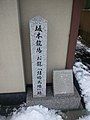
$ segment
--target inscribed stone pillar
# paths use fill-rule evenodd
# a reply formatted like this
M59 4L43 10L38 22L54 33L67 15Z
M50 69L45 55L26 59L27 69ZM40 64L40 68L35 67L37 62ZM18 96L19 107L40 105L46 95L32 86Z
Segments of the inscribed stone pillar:
M32 18L29 23L30 28L30 32L31 48L31 53L32 69L32 73L33 89L33 96L36 97L42 97L46 96L46 79L47 63L47 21L40 16L35 16L37 17Z

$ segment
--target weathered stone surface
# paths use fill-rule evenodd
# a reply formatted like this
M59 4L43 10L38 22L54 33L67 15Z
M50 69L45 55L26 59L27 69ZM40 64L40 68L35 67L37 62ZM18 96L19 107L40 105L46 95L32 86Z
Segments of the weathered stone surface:
M39 104L49 108L50 109L62 110L77 109L81 108L80 104L81 106L81 99L76 89L75 88L74 86L74 94L66 95L68 94L57 96L54 97L53 95L52 86L47 86L47 96L43 98L33 98L32 95L32 90L29 86L29 88L27 88L27 101L26 99L27 106L38 105L39 105Z
M72 70L54 70L53 73L53 83L54 97L55 95L68 94L74 94L73 83L73 75Z
M31 48L31 53L32 69L32 73L33 89L33 96L36 97L42 97L46 96L46 80L47 64L47 21L40 16L37 16L33 18L29 21L30 32Z
M77 119L82 118L82 115L84 117L90 115L90 111L88 111L85 109L81 109L77 110L74 110L65 112L65 114L67 117L67 119L65 120L79 120ZM84 118L83 120L85 120Z

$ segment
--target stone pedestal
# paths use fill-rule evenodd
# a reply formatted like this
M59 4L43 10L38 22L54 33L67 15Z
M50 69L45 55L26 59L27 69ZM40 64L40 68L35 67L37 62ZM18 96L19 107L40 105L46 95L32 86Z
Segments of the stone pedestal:
M53 86L54 96L59 95L60 95L63 94L61 95L65 94L69 95L70 94L74 94L73 81L73 75L72 70L54 70L53 73Z
M40 104L44 106L49 108L49 109L64 110L80 109L81 109L81 105L80 107L81 103L81 99L75 87L74 88L74 95L70 94L70 95L65 94L65 95L56 96L54 97L53 95L52 86L47 86L47 96L43 98L33 98L32 95L32 89L29 87L27 90L27 102L26 100L27 106L39 105Z

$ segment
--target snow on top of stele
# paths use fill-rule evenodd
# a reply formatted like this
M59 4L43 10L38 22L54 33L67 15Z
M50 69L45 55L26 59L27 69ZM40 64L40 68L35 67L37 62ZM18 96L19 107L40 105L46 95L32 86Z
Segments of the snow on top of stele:
M17 111L17 109L14 113L13 111L13 115L8 117L8 118L1 116L0 115L0 120L63 120L61 116L55 113L57 112L54 110L49 110L48 108L44 107L41 105L35 105L37 106L32 106L25 108L26 107L22 107L20 111Z

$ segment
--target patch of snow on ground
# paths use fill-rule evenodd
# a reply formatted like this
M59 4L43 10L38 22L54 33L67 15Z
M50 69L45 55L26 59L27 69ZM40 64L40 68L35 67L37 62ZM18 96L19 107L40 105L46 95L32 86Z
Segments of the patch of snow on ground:
M90 54L90 48L87 48L87 52L89 52Z
M77 41L77 46L75 46L79 48L77 49L85 48L85 45L82 44L81 41Z
M78 61L76 61L73 67L73 69L76 79L78 82L81 89L81 93L84 98L85 105L87 110L90 111L90 72L89 67L86 66L89 66L88 63L85 65L82 63L82 59L83 55L85 58L85 54L89 53L87 54L90 55L90 47L89 49L86 45L82 44L82 42L78 40L81 39L79 35L76 48L76 54L77 54L79 55L75 57L77 58L77 57L81 59L79 60L78 58ZM81 58L78 56L82 56Z
M87 110L90 111L90 74L88 70L88 67L83 64L80 62L76 62L73 67L73 70L76 78L78 82L81 89L82 97L83 95L85 104Z
M12 118L11 116L10 120L63 120L61 116L54 113L56 112L53 110L48 110L48 108L42 106L36 105L38 106L32 106L25 109L26 108L22 108L18 113L17 111L13 113Z
M0 114L0 120L6 120L6 117L5 116L1 116Z
M90 52L90 48L89 48L80 41L80 39L83 39L79 36L77 39L77 42L76 49L84 49L88 52Z
M86 116L78 119L81 120L90 120L90 115Z

